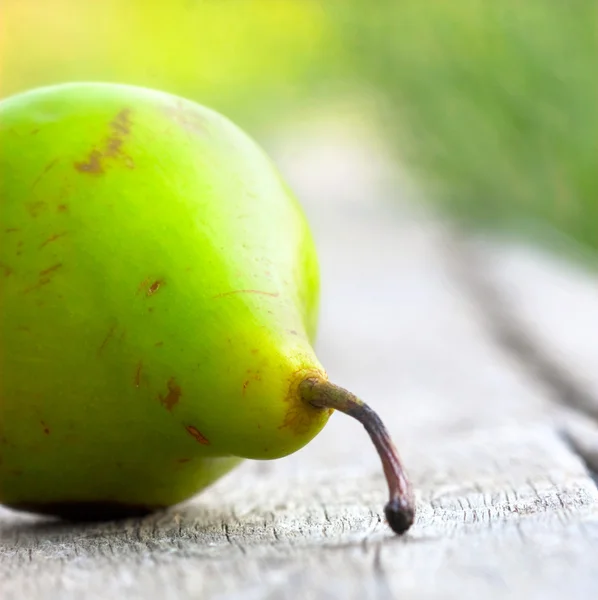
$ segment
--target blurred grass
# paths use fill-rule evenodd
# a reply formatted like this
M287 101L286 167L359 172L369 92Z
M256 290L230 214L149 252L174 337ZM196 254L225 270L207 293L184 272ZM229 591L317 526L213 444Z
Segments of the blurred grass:
M272 120L312 93L319 83L324 64L333 70L337 60L333 33L321 4L310 0L151 0L3 0L1 5L0 34L0 97L33 87L62 81L95 80L124 82L166 90L212 106L245 125Z
M335 12L348 50L359 75L382 91L387 101L383 125L393 138L399 153L418 172L420 182L452 215L476 225L508 227L533 236L538 225L573 239L596 251L598 247L598 4L595 0L451 0L403 0L399 2L355 0Z

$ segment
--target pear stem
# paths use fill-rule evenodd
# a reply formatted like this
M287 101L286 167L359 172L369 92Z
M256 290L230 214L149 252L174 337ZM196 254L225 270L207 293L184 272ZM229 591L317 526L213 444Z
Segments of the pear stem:
M398 452L384 424L374 410L357 397L347 390L324 380L311 377L304 380L299 384L299 393L304 401L317 408L333 408L356 419L363 425L370 437L380 457L389 489L389 500L385 508L385 513L388 523L394 532L400 535L405 533L413 524L415 515L415 502L412 488L401 462Z

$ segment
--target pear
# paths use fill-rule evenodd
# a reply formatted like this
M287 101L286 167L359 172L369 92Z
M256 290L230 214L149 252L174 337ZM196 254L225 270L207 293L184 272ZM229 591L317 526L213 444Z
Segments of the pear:
M318 258L301 208L267 156L251 138L218 112L166 93L132 86L102 83L71 83L36 89L2 100L0 111L0 502L13 508L75 519L100 519L142 514L179 503L204 489L244 459L275 459L297 451L318 434L335 408L362 421L380 454L390 491L386 518L397 534L408 530L414 519L413 494L389 435L374 412L349 392L329 382L313 350L319 295Z

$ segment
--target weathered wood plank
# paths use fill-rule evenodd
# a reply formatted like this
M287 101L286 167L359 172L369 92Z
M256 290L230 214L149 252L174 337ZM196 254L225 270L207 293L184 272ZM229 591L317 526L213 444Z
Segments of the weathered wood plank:
M525 324L526 328L542 348L552 356L598 401L598 298L598 274L563 258L522 244L497 247L496 244L484 244L486 263L492 271L493 279L507 297L512 308Z
M488 335L517 363L516 367L525 372L556 402L564 409L560 417L562 428L567 434L573 447L584 456L595 477L598 472L598 343L595 333L598 329L598 278L597 273L548 252L522 244L499 245L496 240L461 240L457 242L460 246L461 263L459 278L469 292L477 310L485 323Z
M436 453L417 462L420 516L408 540L396 540L379 520L378 509L383 497L380 478L368 470L314 467L315 472L290 474L284 462L268 463L269 474L258 464L248 464L235 476L231 476L202 497L176 511L116 525L70 526L15 522L2 528L0 564L3 598L73 597L95 590L96 597L123 596L134 598L161 597L216 597L226 592L240 592L245 581L252 581L258 598L285 592L279 597L300 597L310 589L318 589L322 597L374 597L384 570L386 585L400 597L407 591L422 599L442 585L447 597L458 598L463 586L498 597L506 585L537 585L545 598L556 598L564 587L553 587L557 578L552 570L575 564L575 570L568 572L569 598L579 588L597 583L590 557L598 545L598 493L582 466L550 428L494 431L490 441L485 431L435 447ZM460 479L455 479L454 469L460 468Z
M598 574L594 564L598 546L598 491L581 458L559 434L561 412L491 338L472 311L471 300L446 265L443 235L434 222L417 216L397 199L387 199L380 170L359 167L377 165L374 151L358 141L354 154L346 139L328 150L317 139L282 164L306 205L321 253L323 276L322 326L318 344L320 357L334 380L362 395L380 411L397 441L415 482L419 510L416 524L405 539L394 538L380 518L386 492L377 459L360 426L338 414L307 448L281 461L247 463L192 502L161 515L115 524L80 526L49 523L0 509L0 596L3 600L61 598L322 598L519 598L590 598L598 595Z

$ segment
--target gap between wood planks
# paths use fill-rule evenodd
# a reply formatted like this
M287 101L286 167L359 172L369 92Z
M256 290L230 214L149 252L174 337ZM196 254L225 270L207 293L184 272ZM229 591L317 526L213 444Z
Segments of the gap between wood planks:
M588 435L588 426L583 427L585 434L578 434L580 427L569 428L565 425L555 431L572 452L580 457L593 481L598 485L598 399L586 385L572 374L535 336L523 317L516 311L504 289L490 275L491 271L483 251L476 252L467 233L454 226L445 232L446 236L443 241L448 249L448 268L467 295L473 302L482 321L483 329L493 343L508 355L515 359L516 364L526 372L534 382L543 386L549 393L549 398L591 422L593 432ZM593 433L596 437L592 440Z

